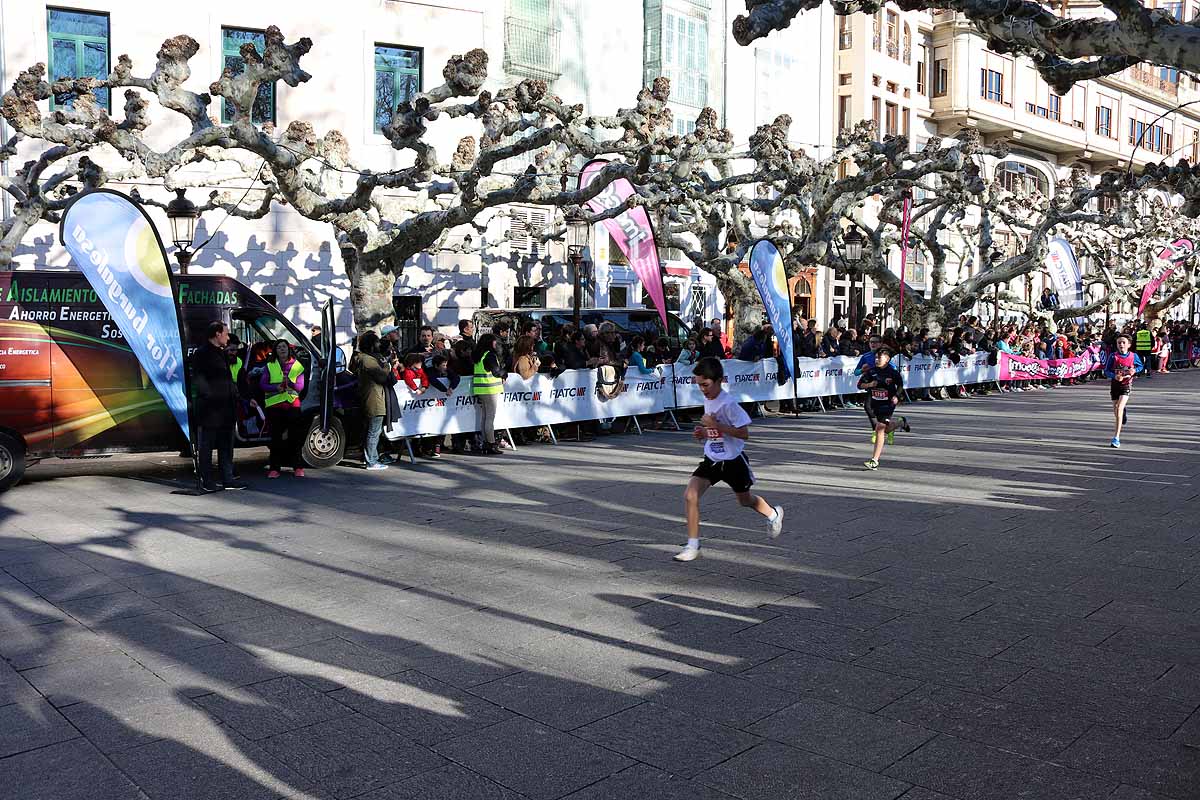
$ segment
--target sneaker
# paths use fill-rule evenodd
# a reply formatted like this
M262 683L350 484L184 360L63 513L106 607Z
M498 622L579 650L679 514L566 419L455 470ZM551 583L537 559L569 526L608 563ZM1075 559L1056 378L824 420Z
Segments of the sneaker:
M879 467L879 462L874 459L869 459L864 462L864 467L869 470L875 470Z
M236 480L232 480L223 483L223 489L233 491L244 490L248 488L248 485L242 482Z
M775 506L774 511L776 516L774 520L769 522L769 537L773 539L781 535L784 516L784 510L782 506Z
M877 443L877 438L878 434L877 432L873 432L871 436L871 443L873 444Z
M1119 438L1114 437L1111 441L1110 444L1112 448L1120 448L1121 444Z
M369 471L374 471L385 470L389 469L389 465L382 463L376 463L372 464L366 465L365 469Z
M886 445L894 445L894 431L888 431L886 434Z
M270 479L275 479L279 478L281 473L277 470L272 469L268 471L267 478Z
M431 458L442 458L441 446L437 444L431 453Z
M906 433L911 432L911 428L909 424L906 416L901 416L902 425L901 429Z
M304 468L294 468L294 476L298 478L305 478L305 472Z
M688 545L673 557L675 561L682 562L689 562L695 560L699 555L700 546L695 546L695 547Z
M201 493L215 493L225 490L223 485L210 482L201 483Z

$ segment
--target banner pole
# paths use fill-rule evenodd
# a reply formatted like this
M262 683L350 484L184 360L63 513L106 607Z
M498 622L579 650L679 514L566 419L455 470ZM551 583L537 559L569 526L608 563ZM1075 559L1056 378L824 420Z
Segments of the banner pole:
M192 392L192 377L189 370L190 358L188 351L188 344L179 301L180 295L176 273L169 273L172 292L172 301L175 308L177 324L179 329L181 346L183 382L189 431L187 437L196 483L195 495L204 495L204 478L201 474L198 457L198 430L195 424L195 413Z

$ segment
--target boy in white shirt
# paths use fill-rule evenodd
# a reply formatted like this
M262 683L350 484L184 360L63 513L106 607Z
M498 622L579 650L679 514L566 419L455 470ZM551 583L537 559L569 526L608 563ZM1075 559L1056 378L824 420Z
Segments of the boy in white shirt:
M693 474L684 493L688 538L687 544L673 559L683 562L692 561L699 556L700 499L711 485L723 481L733 490L740 505L751 508L769 520L769 537L774 538L781 534L784 512L781 506L772 507L765 499L750 492L754 477L744 450L749 434L750 416L722 388L723 369L720 361L707 356L699 360L694 369L695 380L704 397L704 416L694 430L694 438L704 443L704 458Z

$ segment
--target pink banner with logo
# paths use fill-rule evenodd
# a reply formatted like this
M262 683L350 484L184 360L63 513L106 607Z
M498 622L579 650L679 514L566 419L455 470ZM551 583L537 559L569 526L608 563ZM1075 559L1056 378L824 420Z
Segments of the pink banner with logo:
M1102 368L1102 364L1099 346L1094 346L1079 356L1067 359L1038 359L1022 357L1000 352L998 356L999 376L1001 381L1060 379L1076 378Z
M1140 318L1145 307L1162 285L1181 264L1191 257L1195 249L1194 243L1188 239L1181 238L1164 247L1157 255L1158 262L1155 272L1143 290L1137 314Z
M663 322L664 330L669 329L667 322L662 274L654 233L647 213L644 208L638 206L626 210L616 217L604 220L602 224L626 258L651 299ZM626 178L618 178L586 204L593 213L602 213L618 207L635 193L633 185ZM587 163L580 173L579 184L580 189L586 188L600 173L608 162L600 158Z

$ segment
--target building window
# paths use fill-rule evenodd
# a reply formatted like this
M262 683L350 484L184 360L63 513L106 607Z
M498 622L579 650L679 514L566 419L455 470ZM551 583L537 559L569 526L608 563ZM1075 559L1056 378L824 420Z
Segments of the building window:
M896 136L898 131L898 107L896 103L887 102L885 109L886 113L885 118L886 134L889 136Z
M878 52L882 50L882 18L883 12L881 8L873 17L873 32L872 41L873 49Z
M222 27L222 34L224 67L231 70L233 75L237 75L244 71L245 63L240 54L241 47L246 44L252 44L260 55L265 52L265 34L260 31L245 29ZM259 85L256 98L251 113L251 121L256 124L276 121L276 109L274 85L265 83ZM233 116L227 102L222 103L222 122L227 124L233 121Z
M1159 76L1162 81L1169 84L1179 84L1180 74L1178 68L1165 67L1161 67Z
M872 119L875 127L874 130L876 139L881 140L882 136L881 102L880 97L872 97Z
M878 75L872 75L872 86L879 87L882 83L882 78Z
M903 63L907 64L911 64L912 60L912 33L909 25L905 22L903 34Z
M1000 164L997 168L997 179L1005 189L1011 192L1023 191L1028 192L1034 191L1047 196L1049 192L1049 183L1047 178L1040 170L1022 163L1007 161Z
M755 54L757 70L756 79L756 125L768 124L788 109L788 91L798 83L800 78L796 75L797 59L791 52L780 49L757 48Z
M513 288L514 298L514 308L538 308L542 309L546 308L547 289L543 287L518 287Z
M919 54L919 59L917 63L917 79L916 77L917 93L920 95L927 95L927 73L926 54L924 46L921 46Z
M504 24L504 70L510 74L552 81L560 77L560 31L556 23L555 0L509 0L507 13Z
M899 92L899 87L897 83L891 82L887 82L886 88L889 93L896 94Z
M49 46L48 72L51 83L61 79L89 77L105 80L109 74L109 16L105 14L50 8L47 13ZM76 95L70 91L52 96L51 107L71 107ZM93 92L98 106L110 111L110 89L101 87Z
M853 45L852 24L852 17L849 14L838 16L838 45L840 50L844 50L851 49Z
M1130 117L1129 143L1151 152L1163 155L1172 153L1172 136L1160 122L1150 123L1151 117L1147 112L1137 111L1135 117Z
M887 11L887 55L894 59L900 59L900 30L898 14L892 11Z
M628 298L629 286L625 285L609 287L609 308L624 308L628 307Z
M1096 134L1110 138L1115 138L1112 126L1113 112L1112 108L1104 105L1099 105L1096 110Z
M1061 121L1061 96L1052 92L1048 96L1048 118L1057 121Z
M847 86L851 84L852 80L852 74L848 73L844 73L839 75L838 86Z
M934 53L933 72L932 78L933 86L933 97L943 97L947 95L949 91L949 59L946 53L947 48L937 48Z
M1004 102L1003 87L1003 73L994 70L983 68L981 71L981 97L987 100L999 103Z
M422 63L422 51L418 49L375 44L375 116L374 128L377 133L390 121L393 113L400 103L409 100L420 91Z
M1194 165L1200 162L1200 131L1192 129L1188 141L1188 145L1189 161Z
M608 247L608 264L618 266L628 266L628 260L623 252L617 245L615 240L609 234Z
M850 114L851 102L851 96L847 95L840 95L838 98L838 128L839 132L849 131L851 127L851 118Z
M666 310L672 312L678 312L680 308L681 297L680 286L679 282L669 281L663 285ZM643 307L649 308L653 307L653 302L647 290L643 286L641 302Z
M911 113L909 108L904 108L902 111L902 121L901 134L907 138L910 136L910 117Z
M646 13L647 26L646 81L647 86L660 74L671 80L671 101L696 108L703 108L708 103L708 56L709 38L707 18L662 7L659 0L650 0L657 9L657 16L661 21L661 40L657 32L651 33L649 27L655 15L649 6ZM652 57L657 54L657 66Z
M546 254L546 244L541 236L551 222L549 209L513 206L510 212L509 239L510 248L513 253L539 258Z

